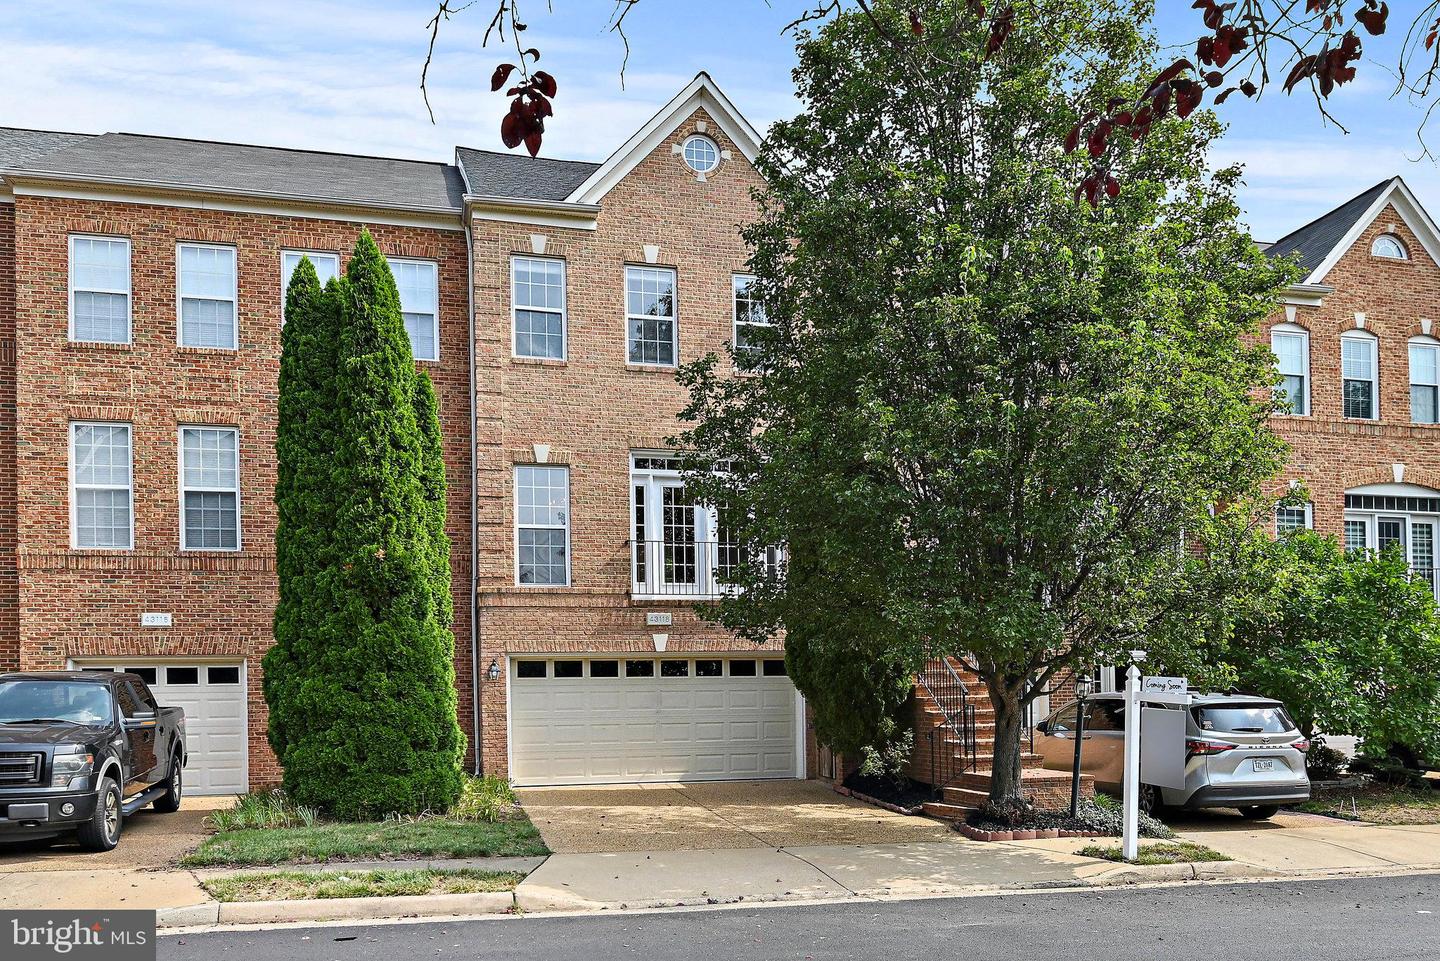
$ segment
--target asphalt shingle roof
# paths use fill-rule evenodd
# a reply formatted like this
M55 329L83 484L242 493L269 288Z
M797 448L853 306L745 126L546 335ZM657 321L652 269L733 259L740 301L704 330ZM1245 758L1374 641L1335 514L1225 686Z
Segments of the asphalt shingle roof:
M92 135L7 127L0 127L0 171L26 165L48 154L89 139Z
M1307 274L1315 270L1382 193L1397 178L1391 177L1379 183L1311 222L1299 228L1265 248L1265 254L1274 257L1296 255Z
M351 205L456 210L462 208L464 188L459 169L450 164L118 133L82 138L53 151L21 156L19 160L0 165L0 169L114 183L161 184L213 192L294 198Z
M459 147L456 153L473 195L495 197L552 201L563 201L601 165L596 163L548 158L535 158L522 154L510 154Z

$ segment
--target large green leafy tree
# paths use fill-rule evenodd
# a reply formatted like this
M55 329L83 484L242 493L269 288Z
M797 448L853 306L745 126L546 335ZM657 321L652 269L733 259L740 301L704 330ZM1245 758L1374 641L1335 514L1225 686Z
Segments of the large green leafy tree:
M1282 699L1305 734L1351 735L1363 738L1368 748L1380 754L1394 744L1415 751L1421 758L1440 759L1440 618L1432 589L1427 580L1413 577L1401 551L1378 554L1346 553L1334 538L1299 532L1281 539L1273 549L1275 564L1263 600L1236 619L1224 661L1233 669L1240 688Z
M1243 557L1256 532L1248 507L1283 460L1283 446L1267 429L1274 358L1251 335L1293 272L1266 259L1236 222L1235 170L1210 171L1206 151L1220 127L1205 115L1155 121L1147 138L1110 144L1108 160L1126 188L1096 210L1074 195L1089 161L1063 150L1077 110L1103 110L1115 98L1135 99L1154 68L1146 2L1055 0L1020 11L1014 35L996 51L967 3L894 1L872 5L886 32L907 29L913 7L930 41L914 55L899 55L866 14L843 14L799 42L799 116L772 127L759 162L769 185L760 222L748 231L757 289L774 327L738 360L752 375L731 378L713 356L681 372L692 393L683 437L697 494L720 505L749 557L767 543L788 546L788 566L743 565L734 578L743 589L717 606L719 620L753 639L784 631L792 674L814 707L819 735L843 750L892 737L908 680L926 655L956 655L985 681L996 715L995 800L1019 797L1023 707L1065 666L1115 662L1138 645L1181 663L1190 634L1216 628L1224 590L1207 557Z
M390 268L367 231L359 237L344 279L321 291L307 262L297 269L289 291L281 370L280 424L277 432L280 601L275 620L276 644L264 660L271 742L284 768L284 786L294 799L346 818L449 808L459 794L464 743L457 721L448 555L444 531L444 476L433 390L416 372Z

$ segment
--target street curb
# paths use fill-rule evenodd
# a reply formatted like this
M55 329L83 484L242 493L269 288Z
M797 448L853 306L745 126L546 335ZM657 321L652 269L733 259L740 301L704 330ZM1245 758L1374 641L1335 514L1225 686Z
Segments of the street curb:
M1159 865L1130 865L1122 864L1086 878L1083 883L1094 886L1112 886L1169 881L1222 879L1226 878L1253 879L1269 879L1288 876L1288 872L1281 872L1255 865L1234 861L1222 862L1193 862Z
M219 902L210 902L202 904L156 909L156 928L181 927L219 923Z
M157 927L169 928L203 924L250 924L433 916L503 914L513 913L516 901L512 892L484 892L484 893L245 902L219 902L182 908L165 909L157 912Z

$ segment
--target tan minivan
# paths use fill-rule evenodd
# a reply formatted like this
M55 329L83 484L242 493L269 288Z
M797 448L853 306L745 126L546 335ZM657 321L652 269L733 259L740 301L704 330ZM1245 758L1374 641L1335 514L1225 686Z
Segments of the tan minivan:
M1173 710L1187 710L1185 788L1178 789L1142 785L1141 807L1148 811L1164 805L1183 808L1234 807L1245 817L1258 820L1273 816L1281 805L1299 803L1311 797L1304 757L1310 746L1279 701L1246 695L1196 694L1188 709L1175 706ZM1080 771L1094 777L1097 789L1117 797L1122 793L1125 719L1123 693L1109 692L1087 697ZM1036 727L1035 751L1042 756L1045 769L1070 772L1073 768L1079 702L1057 710Z

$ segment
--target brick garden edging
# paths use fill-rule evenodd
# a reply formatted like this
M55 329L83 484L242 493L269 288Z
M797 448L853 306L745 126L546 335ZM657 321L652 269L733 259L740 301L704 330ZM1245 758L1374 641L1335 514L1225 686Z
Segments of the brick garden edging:
M954 826L955 830L972 840L990 842L1066 838L1082 838L1098 836L1092 832L1063 829L1027 829L992 831L983 830L958 821Z
M836 793L900 814L911 816L921 815L923 811L923 805L918 805L912 808L905 808L901 806L874 798L866 794L852 790L837 783L832 786Z

